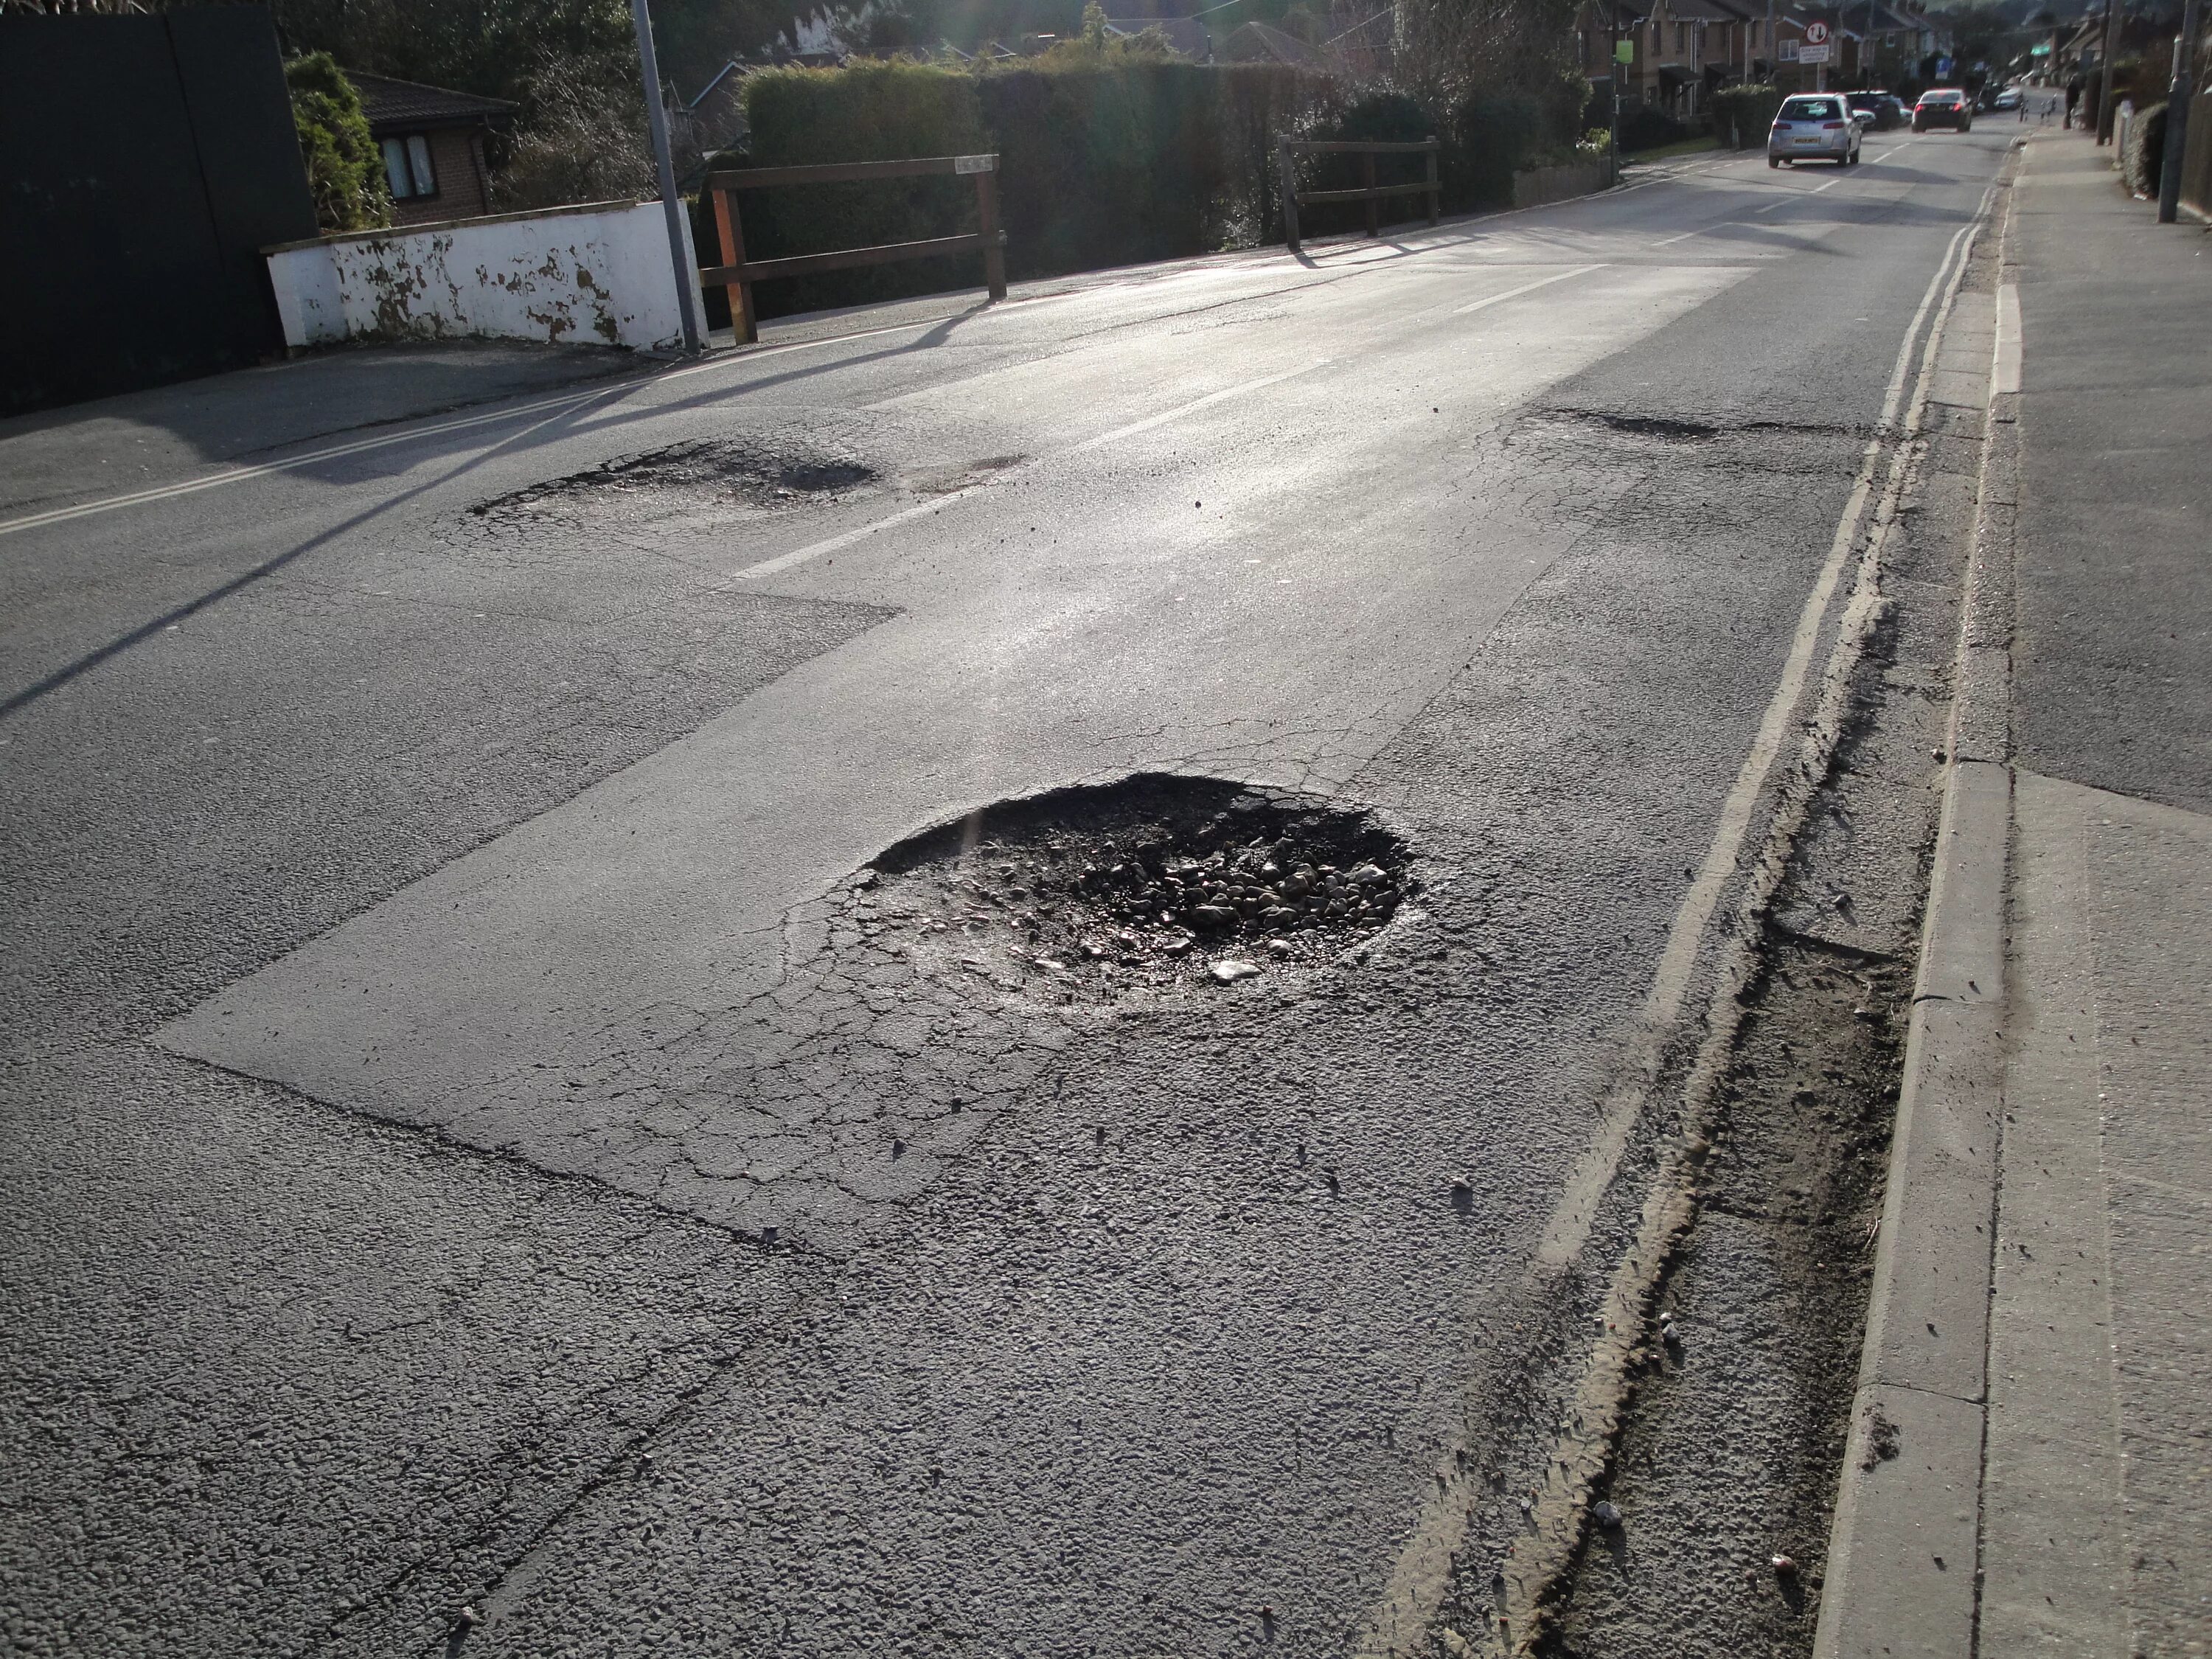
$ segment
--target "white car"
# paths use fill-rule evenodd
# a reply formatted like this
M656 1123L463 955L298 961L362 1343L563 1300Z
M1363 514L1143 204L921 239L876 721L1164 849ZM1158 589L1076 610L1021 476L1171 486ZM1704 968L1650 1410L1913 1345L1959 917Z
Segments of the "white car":
M1768 155L1771 168L1801 160L1830 160L1843 167L1855 166L1861 158L1861 125L1854 119L1843 94L1815 94L1794 95L1783 100L1769 132Z

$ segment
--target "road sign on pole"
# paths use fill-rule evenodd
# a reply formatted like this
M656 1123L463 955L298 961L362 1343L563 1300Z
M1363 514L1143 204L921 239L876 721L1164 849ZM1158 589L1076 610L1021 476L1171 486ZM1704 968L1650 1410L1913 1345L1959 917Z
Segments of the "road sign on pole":
M1826 46L1829 39L1829 28L1825 23L1815 21L1807 24L1803 32L1803 40L1807 46L1821 47Z

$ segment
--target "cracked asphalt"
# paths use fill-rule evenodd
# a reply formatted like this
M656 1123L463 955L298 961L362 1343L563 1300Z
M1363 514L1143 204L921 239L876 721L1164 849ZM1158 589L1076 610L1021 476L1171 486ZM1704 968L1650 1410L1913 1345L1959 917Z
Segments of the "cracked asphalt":
M1719 158L1597 199L1312 251L1236 255L1023 289L1005 307L904 307L794 329L757 353L618 375L489 350L337 356L0 427L0 827L9 854L0 1258L0 1632L22 1653L1222 1655L1425 1652L1431 1613L1485 1576L1512 1534L1507 1481L1545 1455L1574 1327L1633 1224L1634 1152L1564 1269L1540 1252L1643 1030L1644 996L1778 682L1918 306L2002 158L2004 135L1875 137L1849 173ZM1212 992L1075 1010L1025 1004L985 976L925 973L866 932L849 880L887 848L1008 798L1146 771L1293 788L1377 813L1411 848L1419 894L1357 951ZM682 469L612 494L562 482L698 443L750 458L738 488ZM835 487L764 486L779 456Z

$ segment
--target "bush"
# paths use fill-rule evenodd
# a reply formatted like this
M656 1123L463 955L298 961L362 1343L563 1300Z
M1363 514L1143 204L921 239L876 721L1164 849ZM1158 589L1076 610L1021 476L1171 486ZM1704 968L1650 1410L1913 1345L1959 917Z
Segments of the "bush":
M2121 161L2123 177L2128 190L2140 195L2154 198L2160 191L2166 140L2166 103L2160 102L2137 108L2129 128L2128 140Z
M1678 143L1691 136L1691 127L1650 106L1638 106L1624 109L1620 120L1620 145L1624 153L1648 149Z
M1452 112L1447 142L1445 175L1447 207L1456 212L1510 205L1514 174L1533 160L1542 145L1542 110L1536 98L1524 92L1478 93L1463 100Z
M1401 91L1376 91L1338 109L1316 108L1287 136L1311 142L1419 143L1431 137L1443 137L1437 120L1418 100ZM1358 188L1365 182L1364 159L1356 154L1301 154L1297 162L1301 190L1319 191ZM1364 228L1367 219L1364 203L1311 204L1299 210L1303 237L1327 236ZM1374 156L1375 179L1379 185L1414 182L1425 178L1425 158L1419 154ZM1426 216L1426 204L1420 195L1386 198L1378 204L1379 222L1390 223Z
M543 65L528 84L527 114L522 128L501 140L493 179L494 206L503 211L614 200L637 200L657 194L642 104L634 80L626 85L590 65L563 59Z
M1376 91L1346 105L1341 83L1280 65L1200 65L1160 55L1144 41L1111 40L1095 16L1086 33L1015 66L974 70L908 62L757 72L744 85L750 154L718 159L716 167L895 159L990 149L1000 154L1000 201L1010 276L1023 278L1258 244L1282 234L1276 149L1279 137L1412 142L1438 137L1443 201L1453 211L1509 203L1514 172L1535 159L1576 154L1587 82L1566 76L1532 92L1478 94L1443 115L1405 92ZM960 234L976 228L971 179L933 178L747 193L740 198L747 256L760 259ZM975 284L979 261L966 254L760 284L755 303L763 317ZM1357 158L1317 155L1301 163L1307 188L1348 187L1360 182ZM1316 234L1360 224L1364 208L1356 204L1309 208L1301 228ZM1421 157L1378 157L1377 179L1387 184L1421 178ZM701 203L694 217L702 258L713 261L718 246L710 203ZM1385 212L1400 221L1424 211L1419 197L1386 201Z
M298 138L319 225L327 234L382 228L389 223L390 197L380 153L372 138L356 90L328 52L316 52L289 60L285 70Z
M1725 88L1716 93L1711 100L1714 131L1726 144L1733 133L1734 148L1746 149L1764 146L1783 94L1775 86L1753 84Z
M1029 276L1194 253L1221 246L1230 167L1218 72L1188 62L1139 58L1106 65L1076 60L987 73L975 81L984 122L1002 158L1000 185L1010 275Z
M858 63L843 69L791 68L756 73L746 80L742 95L751 140L749 156L719 158L715 167L802 165L975 153L994 148L981 123L974 77L961 71L909 62ZM948 175L749 191L738 195L747 258L757 260L957 234L977 229L973 178ZM769 317L975 284L981 259L967 254L772 281L756 287L756 312ZM710 205L703 203L694 229L702 260L715 260L719 244ZM716 295L709 310L718 322L724 301Z

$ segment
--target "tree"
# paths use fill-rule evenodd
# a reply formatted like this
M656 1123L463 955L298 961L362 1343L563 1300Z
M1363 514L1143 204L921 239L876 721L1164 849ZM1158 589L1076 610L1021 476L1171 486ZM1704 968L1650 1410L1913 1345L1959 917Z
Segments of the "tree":
M647 197L656 189L642 105L635 75L626 83L594 72L589 61L545 59L526 84L529 117L507 143L494 184L499 208L508 210Z
M285 70L300 146L319 226L328 234L384 227L389 222L390 199L380 151L372 138L356 90L326 51L296 57L286 64Z

